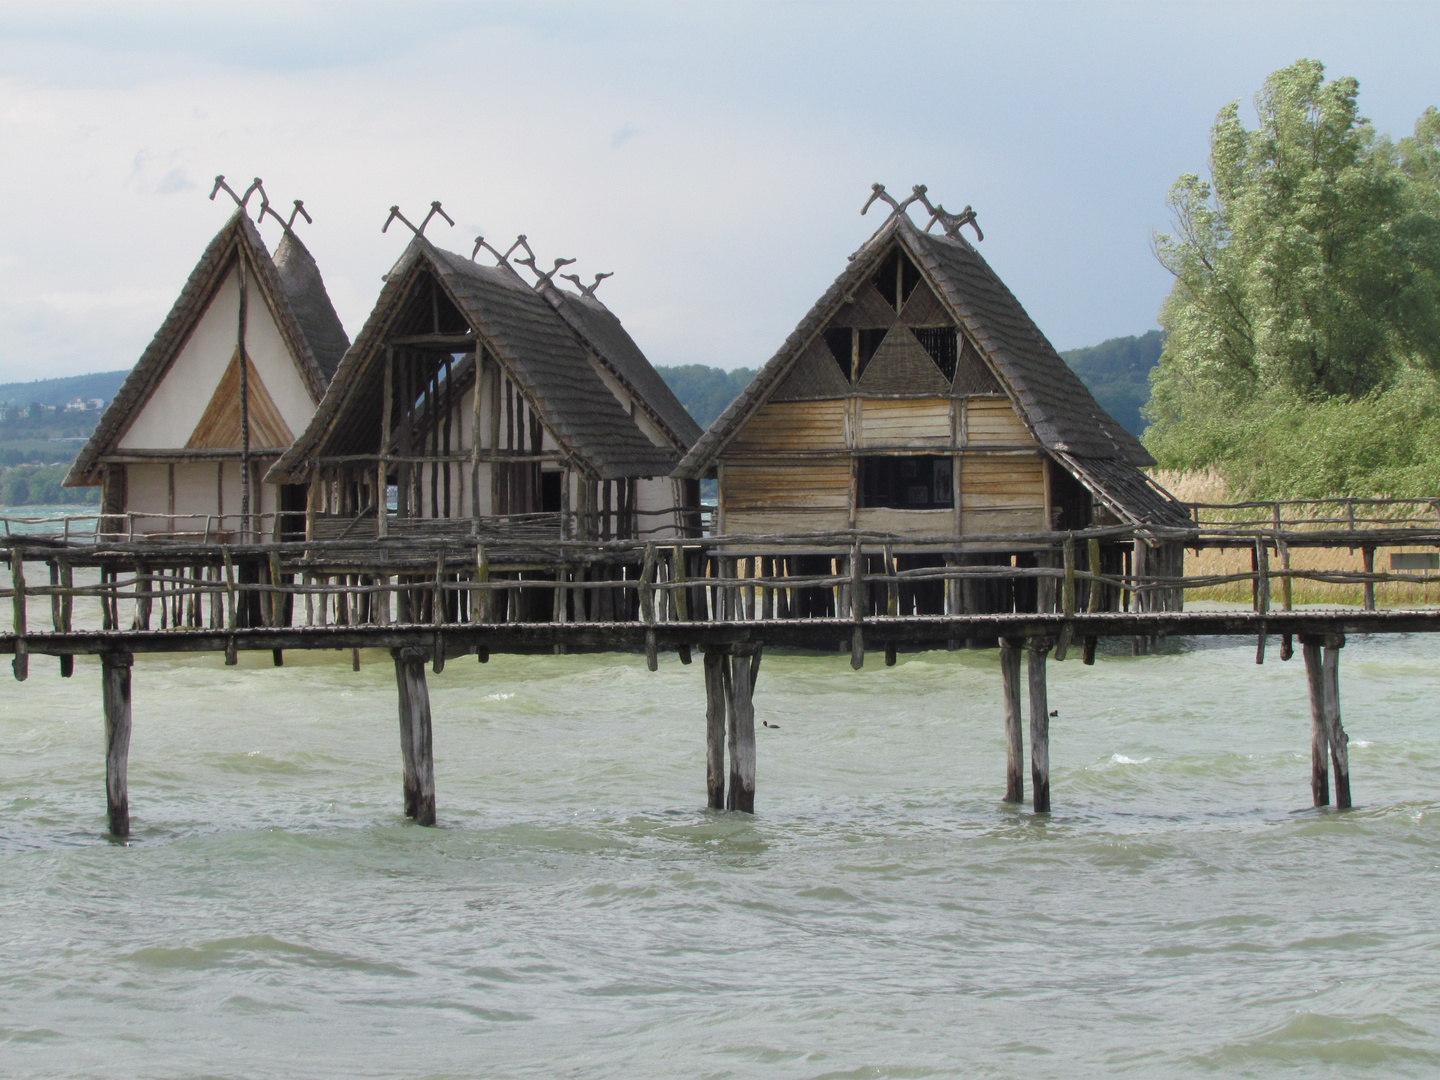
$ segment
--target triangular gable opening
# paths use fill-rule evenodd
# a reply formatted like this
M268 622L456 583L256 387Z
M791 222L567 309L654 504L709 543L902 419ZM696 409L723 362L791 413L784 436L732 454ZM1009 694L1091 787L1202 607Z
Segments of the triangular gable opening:
M426 266L417 273L409 286L409 295L404 299L402 309L395 319L389 331L391 335L416 335L436 333L455 334L471 330L470 324L463 313L454 304L434 274Z
M242 446L241 398L239 355L237 351L230 361L194 431L186 445L186 449L236 449ZM258 373L253 362L246 357L246 391L249 421L250 445L253 449L285 449L293 442L294 438Z
M872 283L891 310L897 312L902 309L922 280L921 272L908 257L896 246L884 259L872 278Z
M948 392L949 381L942 376L931 356L908 328L899 325L892 327L876 351L873 362L869 364L856 386L863 392L943 395Z

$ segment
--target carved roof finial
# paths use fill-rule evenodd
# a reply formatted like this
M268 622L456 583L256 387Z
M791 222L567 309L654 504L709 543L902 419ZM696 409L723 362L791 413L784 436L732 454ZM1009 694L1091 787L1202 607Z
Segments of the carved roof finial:
M403 223L417 237L423 237L425 229L433 218L437 215L445 220L452 228L455 224L454 220L442 209L440 201L432 201L429 211L423 219L418 227L409 221L401 212L398 205L392 205L389 215L382 229L382 233L387 232L390 224L397 220Z
M872 192L861 210L862 217L876 201L883 201L892 208L891 217L903 213L914 203L919 202L930 215L925 227L927 233L938 222L947 236L958 239L960 227L968 224L974 229L978 240L984 241L983 233L978 225L975 211L968 205L958 214L948 213L941 204L932 204L928 198L926 185L913 185L911 196L898 203L886 190L883 184L877 182L872 184Z

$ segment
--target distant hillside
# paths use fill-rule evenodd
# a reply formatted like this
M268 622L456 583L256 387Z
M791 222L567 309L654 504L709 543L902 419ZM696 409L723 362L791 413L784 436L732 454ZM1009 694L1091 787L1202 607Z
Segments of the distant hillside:
M740 368L728 371L704 365L685 365L671 367L657 366L656 370L702 429L707 428L719 416L756 374L756 369Z
M129 373L128 369L108 372L49 379L20 383L0 384L0 403L21 406L37 402L43 405L62 406L77 398L87 399L98 398L108 405Z
M1139 438L1148 425L1139 412L1150 398L1149 372L1158 362L1164 339L1161 330L1152 330L1143 335L1111 339L1091 347L1065 351L1061 355L1091 391L1102 406L1127 430Z

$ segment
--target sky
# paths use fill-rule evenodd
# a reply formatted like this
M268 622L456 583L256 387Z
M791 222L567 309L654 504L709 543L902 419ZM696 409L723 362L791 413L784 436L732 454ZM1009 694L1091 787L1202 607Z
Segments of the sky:
M0 3L0 383L129 367L141 353L234 204L206 199L217 173L241 187L258 175L279 207L301 197L315 221L298 226L353 337L410 234L381 228L393 203L415 221L437 199L458 224L431 223L429 239L468 256L478 234L503 248L525 232L543 264L572 256L582 277L613 271L598 292L655 363L756 367L767 359L884 217L858 213L877 180L902 197L918 182L951 211L973 205L986 238L978 247L1059 349L1150 330L1170 280L1153 256L1152 236L1167 227L1166 191L1181 173L1205 171L1210 123L1229 100L1248 104L1268 73L1306 56L1360 80L1361 109L1381 131L1405 135L1427 105L1440 105L1440 6L1432 3L524 3ZM261 228L273 251L280 230L272 221Z

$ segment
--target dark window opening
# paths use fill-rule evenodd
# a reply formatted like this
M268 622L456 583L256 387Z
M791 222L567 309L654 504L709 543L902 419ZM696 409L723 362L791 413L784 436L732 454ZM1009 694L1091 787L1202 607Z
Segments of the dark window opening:
M564 473L557 471L547 471L541 473L541 502L540 511L544 513L559 513L562 508L562 488Z
M280 541L304 540L306 531L306 510L308 498L308 485L281 484L279 488L278 498L280 515Z
M862 508L918 509L946 509L954 506L952 459L946 456L874 456L860 459L860 504Z
M952 327L921 327L912 328L912 332L948 382L953 382L958 362L958 332Z
M847 327L825 329L823 335L826 345L845 378L849 379L851 375L851 366L852 344L851 329Z
M857 331L859 340L858 345L858 365L855 374L856 380L862 375L887 333L887 329L862 329Z
M921 281L921 275L917 267L898 249L893 249L882 263L872 280L876 288L891 306L900 310Z
M921 279L920 272L908 258L901 257L902 281L902 305L908 301Z
M1068 471L1052 460L1046 463L1050 476L1052 527L1057 530L1076 530L1088 528L1093 523L1093 501L1090 492Z

